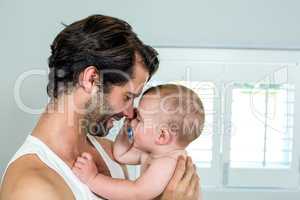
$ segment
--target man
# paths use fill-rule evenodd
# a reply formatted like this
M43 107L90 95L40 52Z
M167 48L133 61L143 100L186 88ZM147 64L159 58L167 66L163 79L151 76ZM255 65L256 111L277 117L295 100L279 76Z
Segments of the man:
M115 18L99 15L94 15L67 26L55 39L51 47L52 52L49 58L49 80L47 92L51 99L45 110L31 134L9 164L3 179L0 194L0 200L73 200L78 199L82 200L101 199L90 192L86 186L79 182L70 171L77 158L83 152L89 152L97 164L98 171L106 175L114 177L126 177L126 169L113 161L112 150L112 142L102 138L113 126L113 122L124 117L130 119L134 117L133 100L140 95L144 85L156 71L158 67L157 53L149 46L142 43L126 22ZM186 160L179 159L175 174L160 199L168 200L195 199L199 199L199 180L190 158ZM101 154L101 147L106 151ZM96 135L101 137L94 137L90 135ZM97 145L93 139L97 139ZM116 166L111 168L110 164Z

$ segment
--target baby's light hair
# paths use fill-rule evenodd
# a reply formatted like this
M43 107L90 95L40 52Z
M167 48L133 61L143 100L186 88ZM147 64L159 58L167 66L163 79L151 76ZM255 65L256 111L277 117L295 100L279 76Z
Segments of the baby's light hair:
M186 146L194 140L199 137L203 129L205 118L204 110L203 105L198 95L192 90L184 86L175 84L165 84L149 88L145 91L143 95L152 96L160 99L160 109L164 118L160 123L165 123L173 134L176 134L179 144Z

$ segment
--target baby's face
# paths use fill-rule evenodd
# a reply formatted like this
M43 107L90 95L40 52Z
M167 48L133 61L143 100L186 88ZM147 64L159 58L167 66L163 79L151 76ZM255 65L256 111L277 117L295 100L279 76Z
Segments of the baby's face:
M160 103L159 98L155 98L152 94L151 96L146 95L144 96L143 96L137 109L137 116L133 121L132 119L131 125L133 129L134 137L134 143L135 147L147 152L151 152L152 150L155 146L155 142L158 136L159 124L159 116L163 114L160 110Z

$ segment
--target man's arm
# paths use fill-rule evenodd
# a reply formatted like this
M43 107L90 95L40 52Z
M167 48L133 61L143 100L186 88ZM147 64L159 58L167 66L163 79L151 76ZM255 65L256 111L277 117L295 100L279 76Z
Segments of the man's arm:
M160 199L163 200L202 200L202 195L200 189L199 176L197 175L195 166L194 166L190 157L186 160L183 158L179 158L177 164L174 175L163 193Z
M49 180L41 174L33 173L28 173L24 174L13 183L11 183L9 176L5 179L1 188L0 195L0 200L74 200L73 196L68 195Z

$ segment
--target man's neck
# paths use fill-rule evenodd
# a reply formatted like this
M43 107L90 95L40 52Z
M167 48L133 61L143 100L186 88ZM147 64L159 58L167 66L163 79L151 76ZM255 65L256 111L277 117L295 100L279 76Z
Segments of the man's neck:
M37 137L41 140L52 150L63 160L70 166L72 166L78 156L79 156L86 145L87 141L86 134L81 132L80 123L80 118L83 116L80 116L70 109L66 109L62 112L60 112L56 109L52 109L50 103L47 108L47 111L42 114L37 124L32 133L33 136Z

